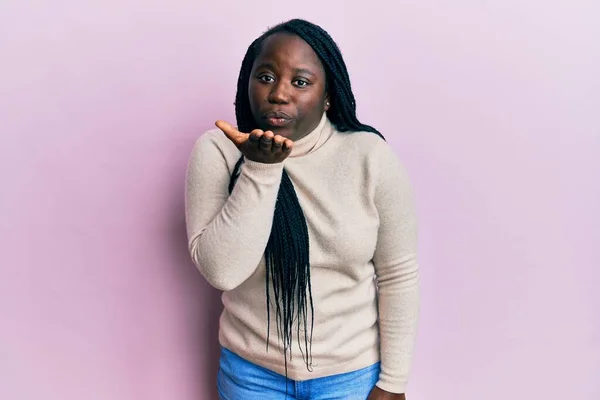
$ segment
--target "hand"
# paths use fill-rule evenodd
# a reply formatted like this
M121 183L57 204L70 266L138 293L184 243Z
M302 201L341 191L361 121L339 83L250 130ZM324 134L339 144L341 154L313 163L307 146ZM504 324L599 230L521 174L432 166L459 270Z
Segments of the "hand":
M254 130L249 134L240 132L225 121L216 121L216 126L224 132L227 137L231 140L247 159L257 162L270 164L282 162L290 155L294 142L279 135L276 135L271 131L264 132L259 129Z
M397 394L388 392L383 390L376 386L375 386L370 393L367 399L368 400L406 400L405 394Z

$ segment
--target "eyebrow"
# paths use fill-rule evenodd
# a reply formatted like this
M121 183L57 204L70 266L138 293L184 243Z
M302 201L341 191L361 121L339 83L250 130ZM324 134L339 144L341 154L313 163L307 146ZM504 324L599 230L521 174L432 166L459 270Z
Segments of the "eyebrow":
M307 69L302 68L298 68L293 71L298 74L305 74L309 75L316 76L313 72Z
M316 74L310 70L305 68L295 68L294 71L295 74L304 74L314 76L316 76ZM275 69L274 65L270 63L262 63L256 67L256 69L265 68L273 70Z

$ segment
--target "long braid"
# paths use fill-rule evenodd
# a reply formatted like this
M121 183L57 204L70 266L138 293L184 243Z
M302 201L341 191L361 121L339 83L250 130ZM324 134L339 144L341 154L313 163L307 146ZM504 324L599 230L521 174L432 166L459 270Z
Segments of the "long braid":
M296 332L298 337L298 346L308 370L312 371L312 344L314 321L314 308L310 272L308 227L293 184L284 168L275 207L271 232L265 251L266 274L267 328L267 352L269 345L271 310L271 285L275 306L275 315L278 337L283 341L285 373L287 378L287 355L291 350L293 339L293 323L297 320ZM238 80L235 104L238 129L243 132L250 132L258 127L252 115L249 101L248 84L253 64L260 51L264 39L277 32L285 32L297 35L309 44L318 56L325 69L330 105L326 115L337 130L344 132L366 131L371 132L383 137L375 128L363 124L357 119L355 99L353 94L347 69L339 48L327 32L318 26L301 19L293 19L270 29L252 43L243 59ZM244 160L242 156L236 164L229 185L229 193L233 190ZM304 332L304 350L301 344L300 335L301 327ZM310 317L310 334L308 329Z

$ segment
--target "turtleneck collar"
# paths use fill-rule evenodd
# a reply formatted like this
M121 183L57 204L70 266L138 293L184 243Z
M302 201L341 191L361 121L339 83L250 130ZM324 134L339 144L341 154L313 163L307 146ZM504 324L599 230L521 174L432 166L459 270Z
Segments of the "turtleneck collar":
M289 158L301 157L309 154L315 151L323 145L332 135L334 131L332 124L328 119L326 113L324 113L319 123L315 129L302 138L294 142L294 146L290 155Z

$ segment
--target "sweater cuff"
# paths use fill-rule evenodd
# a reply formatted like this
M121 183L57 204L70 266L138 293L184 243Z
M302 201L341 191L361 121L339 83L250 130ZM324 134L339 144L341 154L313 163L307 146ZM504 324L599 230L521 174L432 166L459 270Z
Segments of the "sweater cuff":
M406 389L407 383L405 382L391 382L387 380L383 379L380 378L376 384L376 386L385 391L396 394L402 394L406 393Z
M241 174L249 175L251 178L260 180L261 181L267 180L271 183L275 183L279 181L284 167L284 162L270 164L257 162L251 160L245 159L240 170Z

